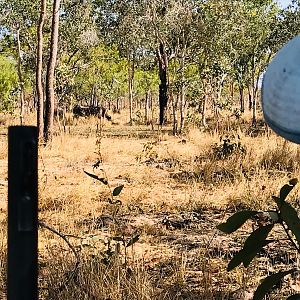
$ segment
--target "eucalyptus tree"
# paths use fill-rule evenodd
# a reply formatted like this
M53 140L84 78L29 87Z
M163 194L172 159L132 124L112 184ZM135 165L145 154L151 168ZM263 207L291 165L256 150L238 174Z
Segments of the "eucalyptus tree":
M0 25L3 30L4 28L5 35L10 36L13 42L9 50L11 55L13 55L17 63L19 86L19 90L20 122L23 123L25 88L25 77L24 71L25 67L31 68L32 62L34 65L34 55L36 43L32 29L36 23L38 11L38 5L34 2L27 0L14 0L10 1L0 0L0 9L1 15L6 17L0 18ZM1 40L5 42L5 38Z
M0 77L0 111L7 111L12 112L15 108L15 100L17 95L18 89L18 78L16 66L13 60L4 56L5 55L0 55L0 70L1 68Z
M248 8L250 12L249 19L249 35L251 39L247 48L247 52L249 56L249 80L248 84L252 102L252 121L254 126L256 123L256 111L258 91L259 85L259 79L265 69L271 58L273 54L268 41L272 30L271 25L274 17L278 11L275 5L270 1L261 1L257 4L254 0L253 3L251 1Z
M95 47L91 48L85 56L78 62L77 66L79 70L75 71L74 84L74 93L78 101L100 105L110 105L114 98L116 99L116 106L119 105L117 100L126 93L127 73L126 69L127 63L125 58L120 58L118 51L115 47L108 47L101 43Z
M147 34L143 25L143 1L133 0L116 1L108 0L101 1L95 1L95 9L96 21L99 27L99 29L107 45L116 45L121 56L127 59L128 88L129 112L129 123L132 124L133 118L133 101L134 75L137 63L143 55L144 48L141 41L144 40Z
M276 25L273 29L272 34L270 37L270 44L277 46L274 52L284 45L284 44L297 35L300 34L300 0L293 0L289 6L279 12L276 17L275 21Z
M195 60L197 64L202 92L202 98L200 102L201 108L199 109L201 113L202 125L206 127L206 113L209 99L211 99L216 109L217 103L214 97L215 93L219 95L218 88L221 89L226 75L226 58L224 55L224 48L225 42L224 37L225 33L223 30L225 18L225 10L227 7L226 3L214 0L210 0L208 1L198 1L197 10L196 11L198 16L196 26L195 42L193 46L193 50L196 54Z
M36 83L37 105L37 119L38 135L40 141L43 137L44 123L44 99L43 76L43 31L45 19L46 11L46 0L40 0L40 14L38 22L37 37L37 47L36 54L37 52L36 73Z
M151 123L153 126L154 110L153 101L154 97L157 93L157 88L159 84L157 76L157 72L158 71L153 68L148 69L148 70L140 68L136 71L136 75L135 86L136 96L140 98L144 104L144 121L145 125L147 125ZM151 116L150 114L151 111Z
M45 102L44 130L44 140L46 144L52 141L54 121L54 113L55 97L54 90L55 70L56 62L58 47L59 20L60 8L60 0L53 0L51 33L49 58L47 66L46 81L45 85L46 89L45 93L46 97Z
M258 1L247 0L239 1L235 0L227 1L208 0L198 4L201 12L200 18L202 22L199 23L198 38L199 42L197 51L199 64L203 80L204 95L208 93L213 100L213 104L220 98L223 87L232 76L235 79L239 87L240 101L240 108L243 113L245 108L244 101L244 90L247 86L250 97L253 113L253 122L255 125L256 119L256 104L260 77L273 54L277 44L272 46L270 39L277 25L277 21L276 17L279 11L277 6L270 0ZM204 97L203 112L205 112L206 103L208 96ZM202 120L206 121L204 115Z
M90 54L99 43L99 39L93 19L93 6L91 1L76 1L64 0L61 5L60 28L60 45L58 53L57 65L56 92L58 100L58 106L62 106L66 107L72 104L72 96L74 89L74 80L78 73L81 72L81 67L88 58L91 59ZM93 58L89 63L94 63Z
M158 69L160 82L159 87L159 99L160 109L159 124L164 124L165 112L170 97L172 101L173 113L173 132L177 134L177 126L178 122L176 114L177 112L177 103L170 91L174 90L168 88L174 84L169 80L175 79L179 87L178 91L179 97L180 119L179 132L184 128L185 113L187 104L185 95L187 86L185 77L187 64L191 56L191 45L194 37L193 35L195 16L194 11L195 7L193 1L170 0L162 1L154 0L156 1L145 1L145 14L147 27L152 37L152 48L155 52L158 65ZM170 63L173 65L170 71ZM170 75L173 70L173 76Z

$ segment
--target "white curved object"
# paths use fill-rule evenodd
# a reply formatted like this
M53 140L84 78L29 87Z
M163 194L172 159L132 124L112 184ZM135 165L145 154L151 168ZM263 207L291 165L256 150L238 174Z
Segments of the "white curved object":
M300 144L300 36L297 36L288 42L275 56L269 65L263 79L262 90L262 107L265 120L270 127L278 134L288 140Z

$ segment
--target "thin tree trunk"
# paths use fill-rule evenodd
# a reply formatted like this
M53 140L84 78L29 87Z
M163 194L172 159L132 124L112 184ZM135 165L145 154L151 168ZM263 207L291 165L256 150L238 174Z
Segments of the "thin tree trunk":
M40 16L39 20L38 29L38 33L37 56L36 79L37 102L37 118L38 134L39 140L41 140L43 136L44 118L44 95L42 75L43 61L43 28L45 19L46 5L46 0L41 0Z
M206 86L204 92L204 97L202 105L202 112L201 110L202 118L202 124L205 128L207 126L206 119L207 102L208 100L208 91Z
M148 125L149 123L149 105L150 95L150 91L148 90L145 96L145 125Z
M258 94L257 96L258 88L258 82L259 78L258 77L256 81L253 80L253 84L252 95L253 102L252 113L253 111L252 118L252 122L253 126L256 126L257 120L257 102Z
M252 81L252 99L253 103L252 112L252 125L255 126L256 126L257 120L257 91L258 77L256 81L254 69L254 62L253 64Z
M185 121L187 105L185 91L185 87L183 86L181 90L180 97L180 122L179 133L182 133L185 125Z
M94 84L91 89L90 96L90 101L89 106L94 106Z
M160 108L159 123L161 125L163 125L164 121L165 111L167 107L168 101L168 60L166 52L165 47L162 42L161 42L158 49L157 50L157 54L159 69L159 76L160 80L159 89L159 104Z
M253 101L251 91L249 86L247 87L248 93L248 107L249 111L252 111Z
M129 107L129 112L130 116L129 124L132 125L133 123L133 87L134 69L134 62L130 60L130 56L128 53L128 89Z
M180 98L180 122L179 133L182 133L185 125L186 107L187 109L186 94L185 96L186 91L185 80L185 72L184 74L185 68L185 61L186 49L186 45L184 42L184 46L180 63L181 71L181 79ZM183 31L183 39L185 42L185 36Z
M154 130L154 126L153 122L154 118L154 110L153 101L153 97L152 92L150 92L150 96L149 100L150 104L151 118L151 129Z
M59 14L60 0L54 0L53 6L52 19L52 26L50 46L50 55L48 63L46 81L46 108L45 112L44 133L44 139L46 144L52 141L54 120L54 106L55 102L54 87L54 81L55 77L54 75L57 55L58 45L58 38L59 18Z
M17 31L17 43L18 59L17 64L18 74L20 89L20 124L23 125L24 117L24 84L22 71L21 66L22 62L21 53L20 34L20 29L18 26Z
M173 114L173 134L174 136L177 135L178 131L178 122L177 113L178 99L178 95L176 95L176 101L173 93L171 90L170 95L170 97L172 106Z
M234 82L233 80L230 84L230 95L232 102L234 99Z
M240 109L241 113L244 113L245 109L244 93L244 89L243 85L239 84L239 88L240 100Z

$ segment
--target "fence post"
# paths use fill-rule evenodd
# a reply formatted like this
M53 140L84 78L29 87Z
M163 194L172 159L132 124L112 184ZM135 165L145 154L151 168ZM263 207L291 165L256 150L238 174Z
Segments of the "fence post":
M37 127L29 126L14 126L8 128L8 258L7 281L7 300L38 300L38 250L37 252L38 232L38 153Z

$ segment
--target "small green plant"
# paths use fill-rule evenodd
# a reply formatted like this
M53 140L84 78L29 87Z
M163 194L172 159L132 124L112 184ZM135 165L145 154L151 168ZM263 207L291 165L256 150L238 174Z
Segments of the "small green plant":
M274 210L264 211L263 212L259 211L245 210L237 212L233 215L224 223L217 226L218 229L225 233L229 234L234 232L238 229L249 219L256 217L263 216L267 217L263 225L261 225L249 235L244 244L243 248L238 252L237 252L228 264L227 271L231 271L242 263L246 267L248 267L257 254L262 250L262 248L274 242L274 239L267 239L269 234L276 224L282 227L289 241L294 249L300 254L300 220L294 207L286 201L288 195L297 183L298 179L292 179L281 188L279 197L273 195L273 199L277 206ZM290 274L295 274L298 270L294 268L293 269L281 271L267 276L257 288L254 294L253 300L261 300L270 292L272 288L282 281L284 277ZM287 300L300 299L300 294L296 294L289 297Z
M220 137L220 143L217 143L213 145L213 153L217 160L218 159L225 159L234 154L241 153L239 154L244 154L246 153L246 149L241 143L239 135L235 136L236 135L232 135L230 136L226 135L225 137Z
M154 146L158 143L156 142L151 141L144 143L142 152L136 157L137 161L141 162L144 159L148 161L153 161L158 158L158 154Z

